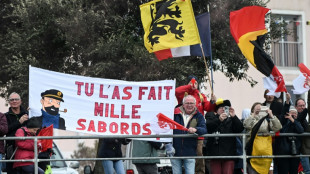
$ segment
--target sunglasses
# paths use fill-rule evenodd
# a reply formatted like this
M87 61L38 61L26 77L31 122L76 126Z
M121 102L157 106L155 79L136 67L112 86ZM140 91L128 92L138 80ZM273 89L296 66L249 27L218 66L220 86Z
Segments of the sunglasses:
M16 101L18 101L20 100L20 98L12 98L8 100L11 102Z

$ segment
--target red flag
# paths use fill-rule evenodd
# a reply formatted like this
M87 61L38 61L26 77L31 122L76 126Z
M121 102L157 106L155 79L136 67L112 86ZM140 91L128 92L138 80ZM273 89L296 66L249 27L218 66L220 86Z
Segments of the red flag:
M188 129L182 125L176 122L168 117L161 113L160 112L157 116L158 120L158 123L161 128L162 126L165 127L165 124L168 124L171 130L172 129L176 129L181 130L188 131Z
M41 141L42 151L43 152L50 148L52 149L53 139L41 139L43 140L39 140ZM53 125L49 125L51 126L44 128L39 132L38 136L53 136Z
M304 74L304 73L307 74L308 78L310 75L310 70L302 63L301 63L297 66L299 66L301 72Z
M303 94L308 91L309 91L310 87L309 83L310 79L310 70L302 63L301 63L298 65L302 74L300 74L297 78L293 80L293 85L294 89L292 90L294 94Z
M282 74L279 71L268 54L264 51L264 47L263 45L265 41L265 36L268 31L265 25L265 15L270 9L258 6L249 6L243 8L240 10L230 12L230 27L231 33L238 45L241 51L246 58L255 68L266 76L267 76L264 80L264 87L270 91L269 95L274 95L278 97L280 96L280 92L287 92Z
M272 70L271 74L273 75L274 79L275 80L277 85L277 90L276 88L275 92L287 92L287 91L284 81L282 74L281 74L276 66L274 66L274 68Z

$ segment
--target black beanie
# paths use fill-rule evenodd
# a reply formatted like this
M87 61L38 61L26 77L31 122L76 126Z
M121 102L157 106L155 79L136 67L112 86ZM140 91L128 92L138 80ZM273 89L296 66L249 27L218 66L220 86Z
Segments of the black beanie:
M224 100L221 98L220 98L216 101L216 105L215 110L216 111L221 107L227 106L231 107L231 104L229 100Z
M197 82L198 84L198 78L196 76L192 75L191 74L188 78L188 82L189 82L194 78Z
M41 128L41 124L42 125L38 118L39 117L31 117L28 121L27 119L26 127L29 128Z

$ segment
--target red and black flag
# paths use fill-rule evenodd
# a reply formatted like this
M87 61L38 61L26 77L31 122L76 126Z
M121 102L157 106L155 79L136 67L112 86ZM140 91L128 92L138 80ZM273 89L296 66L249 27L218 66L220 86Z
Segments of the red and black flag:
M269 78L266 79L271 81L277 85L268 91L281 92L286 92L286 88L284 82L282 74L280 73L270 57L263 49L263 45L265 41L265 34L268 32L265 25L265 15L270 9L258 6L248 6L250 7L245 7L239 10L230 12L230 27L231 33L238 45L242 53L255 68Z

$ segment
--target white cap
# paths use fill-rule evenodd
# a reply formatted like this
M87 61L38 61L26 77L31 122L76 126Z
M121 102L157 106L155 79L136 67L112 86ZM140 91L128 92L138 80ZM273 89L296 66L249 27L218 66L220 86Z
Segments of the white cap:
M242 119L244 120L250 116L251 112L252 111L248 108L244 109L243 108L242 115Z

